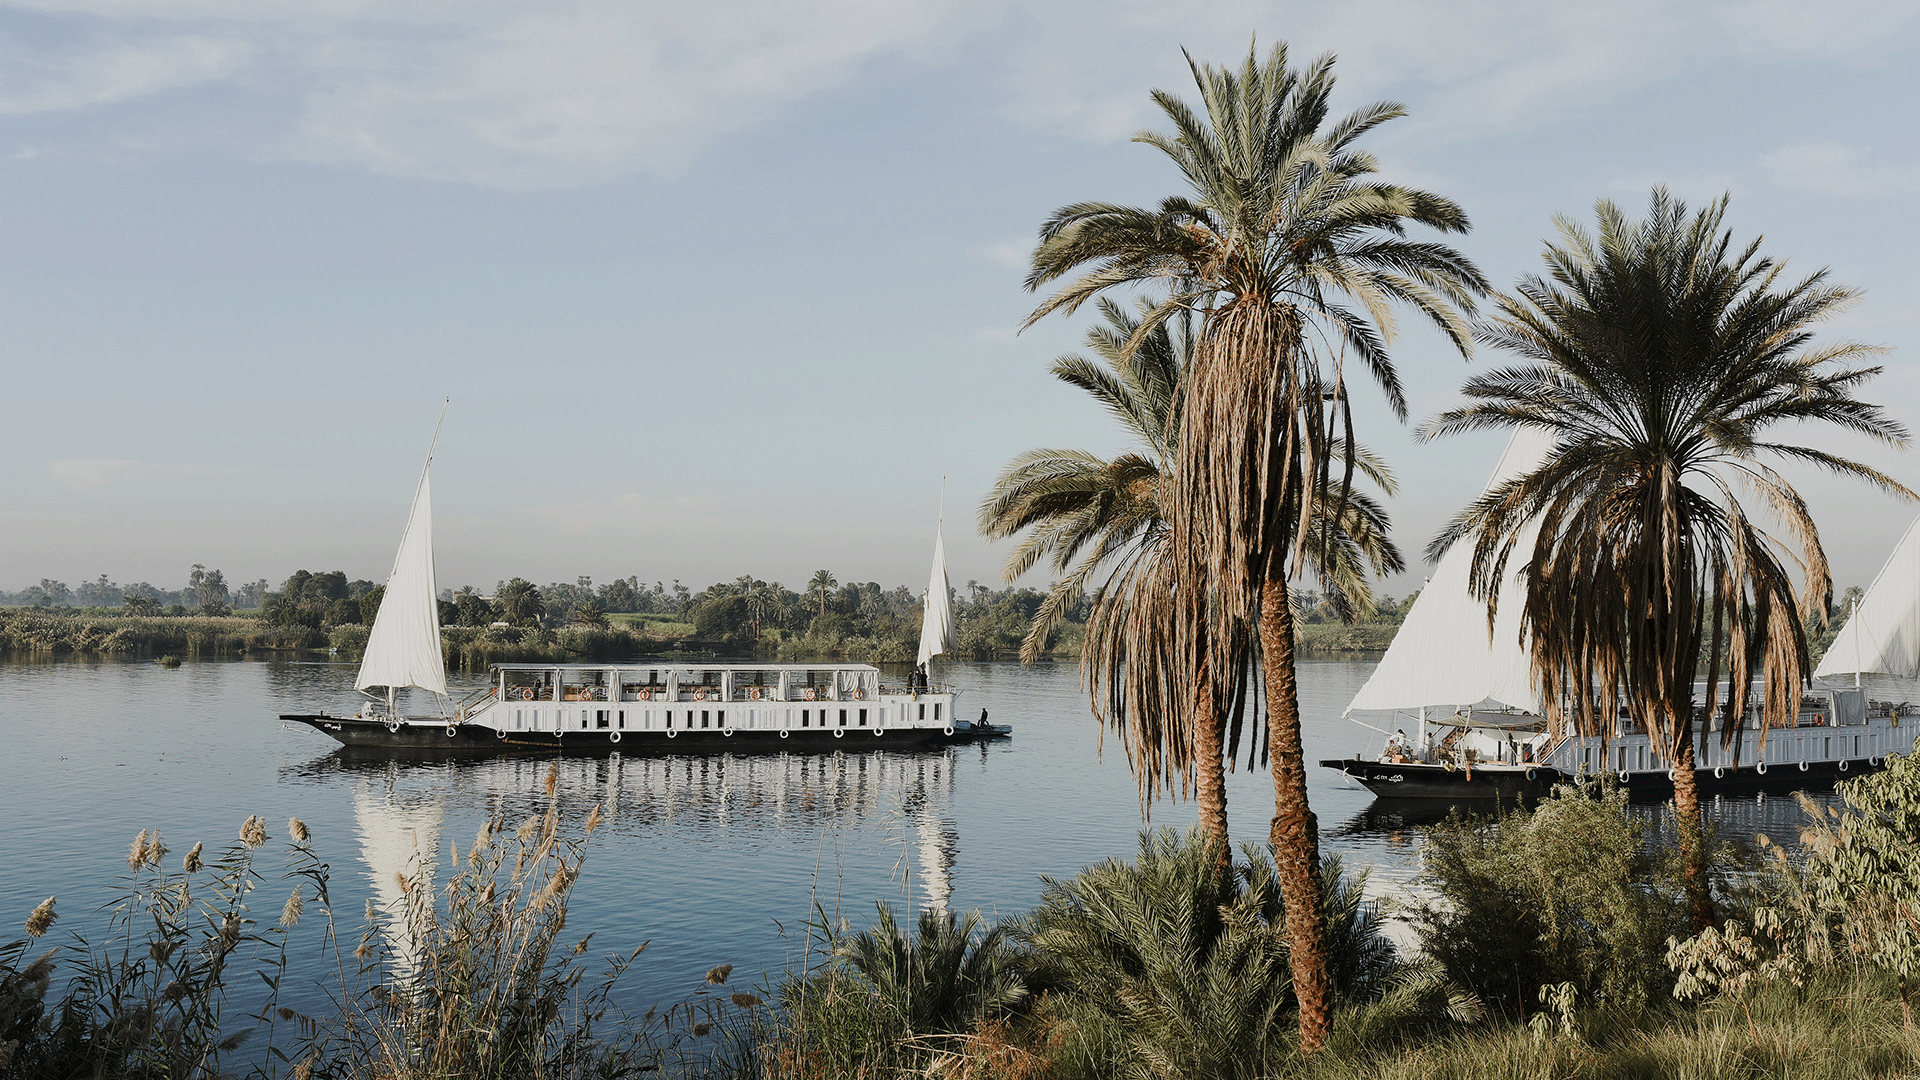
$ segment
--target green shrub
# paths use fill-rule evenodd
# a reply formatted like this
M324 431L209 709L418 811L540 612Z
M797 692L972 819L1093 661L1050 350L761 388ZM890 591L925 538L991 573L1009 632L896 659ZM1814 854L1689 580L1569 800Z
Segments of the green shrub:
M1539 1006L1541 988L1571 983L1582 1001L1633 1011L1667 996L1674 979L1662 961L1668 937L1685 932L1687 921L1678 873L1670 855L1646 844L1648 824L1628 815L1625 790L1592 791L1564 788L1532 810L1516 809L1488 824L1457 815L1430 831L1420 880L1437 894L1437 901L1415 906L1412 920L1425 954L1440 964L1448 979L1509 1016L1522 1016Z
M1097 1066L1119 1075L1223 1078L1259 1076L1289 1041L1284 1017L1293 1006L1284 911L1271 861L1262 849L1249 846L1230 874L1221 878L1205 833L1143 832L1135 862L1110 860L1065 881L1045 877L1040 906L1020 924L1020 937L1030 949L1033 986L1060 997L1083 1018L1078 1026L1095 1034L1083 1050L1109 1058ZM1372 993L1396 964L1373 907L1362 900L1364 876L1348 880L1335 859L1323 866L1336 991L1349 1001Z

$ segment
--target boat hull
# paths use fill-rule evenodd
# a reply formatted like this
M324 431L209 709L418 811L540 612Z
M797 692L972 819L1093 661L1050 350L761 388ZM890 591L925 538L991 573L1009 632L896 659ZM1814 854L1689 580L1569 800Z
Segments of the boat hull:
M1430 764L1397 764L1357 759L1321 760L1322 767L1338 769L1381 797L1400 799L1438 799L1451 801L1536 799L1549 794L1554 785L1575 780L1576 776L1549 766L1475 768L1471 771ZM1836 781L1864 775L1885 767L1880 758L1770 766L1763 771L1755 767L1695 770L1696 788L1701 795L1734 795L1830 789ZM1611 775L1635 801L1665 801L1674 795L1674 782L1663 769Z
M1571 779L1559 770L1545 765L1462 769L1430 764L1403 764L1357 759L1322 760L1319 765L1341 771L1381 797L1400 799L1437 799L1454 801L1539 799L1550 793L1555 785Z
M895 750L955 745L1011 736L1011 726L962 721L953 725L951 735L943 728L914 727L792 730L750 729L673 731L608 731L596 730L528 732L499 731L480 724L388 724L378 720L320 714L282 714L279 719L306 724L349 747L404 752L446 754L558 753L569 754L670 754Z

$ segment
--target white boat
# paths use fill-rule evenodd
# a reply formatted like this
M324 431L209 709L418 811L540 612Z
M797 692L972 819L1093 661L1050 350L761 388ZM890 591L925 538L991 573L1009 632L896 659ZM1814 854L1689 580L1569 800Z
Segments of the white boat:
M1636 797L1670 798L1674 779L1646 732L1624 716L1602 737L1550 731L1533 679L1519 614L1525 597L1516 563L1502 584L1497 622L1489 635L1485 604L1468 590L1472 545L1460 542L1447 552L1416 599L1386 655L1346 710L1346 718L1381 733L1385 746L1347 759L1322 760L1383 797L1460 799L1538 797L1565 780L1610 773ZM1805 691L1794 724L1763 732L1759 705L1750 709L1737 739L1725 746L1717 733L1696 736L1696 784L1702 793L1789 790L1827 785L1835 779L1881 767L1888 753L1906 751L1914 741L1900 729L1900 707L1886 702L1869 702L1860 688L1822 684ZM1831 649L1814 676L1832 675L1857 654L1893 673L1920 673L1920 522L1915 525L1858 609L1857 653ZM1487 489L1535 467L1553 448L1547 434L1522 428L1511 438ZM1521 551L1531 545L1532 534L1521 537Z
M898 748L963 742L1011 734L1010 727L957 716L957 689L930 680L931 661L954 648L951 601L944 561L943 538L937 533L917 666L905 685L889 685L878 668L865 664L777 664L635 660L621 664L491 664L488 685L455 703L448 695L439 628L431 533L430 451L354 686L367 698L352 715L283 714L280 719L307 724L349 746L387 749L495 751L526 749L608 752ZM437 706L431 713L407 713L396 693L408 687L426 691Z

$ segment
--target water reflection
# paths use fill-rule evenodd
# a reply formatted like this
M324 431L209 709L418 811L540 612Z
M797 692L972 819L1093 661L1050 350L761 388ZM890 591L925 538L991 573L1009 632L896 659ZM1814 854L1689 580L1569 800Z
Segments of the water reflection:
M636 838L671 839L676 847L735 846L756 833L811 835L826 827L866 827L895 835L903 850L901 874L912 879L920 904L943 911L953 893L959 850L954 781L961 748L908 752L528 758L510 757L409 762L342 749L280 769L283 784L350 785L365 871L380 909L390 921L401 917L401 893L395 875L408 872L417 852L429 868L446 817L502 817L510 825L545 808L544 791L550 772L562 802L583 814L594 804L602 808L604 831Z

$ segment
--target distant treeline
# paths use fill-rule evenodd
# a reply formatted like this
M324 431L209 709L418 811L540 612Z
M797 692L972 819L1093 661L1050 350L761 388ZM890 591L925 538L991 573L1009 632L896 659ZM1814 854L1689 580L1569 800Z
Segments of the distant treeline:
M693 591L679 581L645 584L634 576L596 585L589 576L540 586L518 577L498 582L489 595L469 586L441 591L440 614L450 666L473 669L490 663L609 659L675 650L753 654L793 660L821 658L904 663L916 658L922 597L904 585L884 590L877 582L843 582L821 570L800 590L746 576ZM194 565L185 588L169 592L144 582L122 587L104 575L75 589L51 578L18 593L0 593L0 602L23 610L0 616L0 648L18 652L232 655L252 649L327 649L350 657L360 653L384 593L383 587L339 572L296 571L276 589L263 580L231 589L220 570ZM1044 596L1033 587L995 589L972 581L951 590L959 657L993 659L1013 656ZM1344 624L1320 595L1302 589L1295 596L1302 649L1310 651L1374 651L1387 647L1409 602L1383 596L1375 621ZM1082 597L1050 644L1056 658L1077 657L1089 600Z

